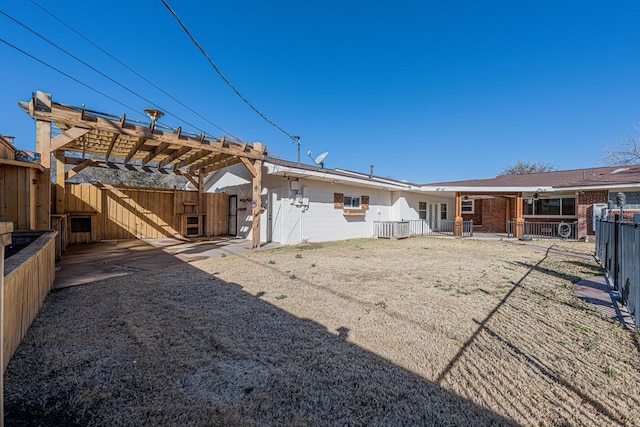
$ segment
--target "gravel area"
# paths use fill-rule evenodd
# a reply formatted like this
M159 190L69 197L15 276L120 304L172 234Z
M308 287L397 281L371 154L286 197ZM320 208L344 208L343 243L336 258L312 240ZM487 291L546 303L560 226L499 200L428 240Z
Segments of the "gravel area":
M5 425L537 425L640 425L640 340L637 334L602 316L573 295L572 283L603 273L592 257L593 243L552 241L483 241L464 239L414 238L405 240L356 240L275 249L180 264L150 272L139 272L52 292L5 372Z

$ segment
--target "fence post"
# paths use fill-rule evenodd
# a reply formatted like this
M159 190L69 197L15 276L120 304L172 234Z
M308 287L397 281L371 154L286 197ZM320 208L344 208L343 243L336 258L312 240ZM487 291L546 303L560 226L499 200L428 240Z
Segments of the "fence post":
M11 234L13 230L13 223L9 222L1 222L0 225L0 343L4 343L4 260L5 246L10 245L12 241ZM4 384L3 380L4 370L4 344L0 348L0 369L2 369L0 377L0 427L4 426L4 408L3 404L4 398Z
M640 254L640 215L634 215L634 258L634 269L635 275L634 280L631 284L634 288L635 299L634 316L636 331L640 331L640 264L639 260Z
M618 275L619 267L619 223L619 215L615 213L614 218L614 245L613 263L612 261L613 266L613 270L614 290L619 291Z

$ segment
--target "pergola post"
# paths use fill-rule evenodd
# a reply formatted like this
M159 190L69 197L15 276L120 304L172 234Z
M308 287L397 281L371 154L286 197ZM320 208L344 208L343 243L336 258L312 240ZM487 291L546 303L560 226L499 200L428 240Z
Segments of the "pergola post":
M36 228L46 230L51 229L51 225L50 221L52 200L51 195L51 122L47 120L36 119L36 152L41 153L41 163L44 168L42 179L38 180L36 189L37 191L37 209ZM50 112L52 107L50 94L38 91L32 99L29 106L30 110Z
M463 236L463 228L462 205L462 198L460 192L456 192L455 199L455 207L454 230L454 236L459 237Z
M253 162L253 166L255 173L253 177L252 212L252 248L256 248L260 246L261 239L260 238L260 222L262 210L261 202L262 184L261 186L262 166L262 160L257 159ZM257 143L254 143L254 148Z
M59 150L55 152L56 166L56 189L55 193L56 197L55 206L55 214L63 214L66 212L65 199L65 154L64 150Z
M204 191L205 173L204 169L200 169L198 175L198 182L197 180L198 186L197 185L198 192L198 213L207 213L204 204Z
M524 229L523 206L523 194L524 193L520 192L516 194L515 203L515 230L514 234L516 238L520 238L524 236Z

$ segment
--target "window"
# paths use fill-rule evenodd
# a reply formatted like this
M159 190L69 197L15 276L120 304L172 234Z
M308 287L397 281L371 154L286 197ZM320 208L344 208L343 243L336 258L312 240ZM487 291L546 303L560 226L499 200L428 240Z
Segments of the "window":
M447 218L447 204L444 204L444 203L439 206L441 206L440 211L440 219L442 220L446 220Z
M636 209L640 208L640 192L624 192L626 197L625 204L625 208L630 209ZM614 206L618 206L617 196L617 192L609 192L609 199L613 204Z
M556 198L554 199L532 199L523 201L523 215L536 216L576 216L576 198Z
M345 197L343 199L344 209L359 209L360 207L360 197L343 196Z
M418 210L419 218L419 219L423 220L427 219L427 203L425 202L419 202Z
M72 217L70 222L71 233L91 232L91 217Z
M474 212L474 202L473 198L468 200L462 200L462 206L461 204L463 214L473 214Z

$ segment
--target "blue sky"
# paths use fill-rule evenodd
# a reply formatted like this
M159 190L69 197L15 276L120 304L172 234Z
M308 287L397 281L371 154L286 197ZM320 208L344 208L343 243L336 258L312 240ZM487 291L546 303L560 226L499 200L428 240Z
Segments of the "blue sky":
M391 2L330 0L321 2L237 0L208 2L168 0L223 73L260 111L291 134L302 136L302 161L308 163L307 149L316 155L329 150L325 166L367 172L374 163L376 175L422 183L492 177L515 161L550 162L562 170L601 166L604 148L638 133L640 118L640 2L633 0L605 1L403 1ZM63 0L36 0L40 4L107 51L230 134L249 142L261 141L272 155L295 161L296 149L288 137L257 116L221 79L192 44L160 0L81 3ZM15 136L18 148L35 150L35 124L16 104L38 89L52 93L54 101L143 120L150 104L100 76L0 14L0 38L20 48L133 109L126 108L61 75L0 42L0 133ZM74 34L29 0L0 3L0 10L36 31L168 112L161 122L222 137L223 132L170 99Z

